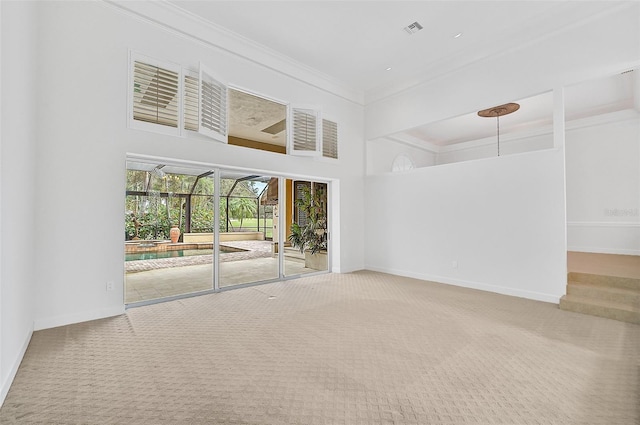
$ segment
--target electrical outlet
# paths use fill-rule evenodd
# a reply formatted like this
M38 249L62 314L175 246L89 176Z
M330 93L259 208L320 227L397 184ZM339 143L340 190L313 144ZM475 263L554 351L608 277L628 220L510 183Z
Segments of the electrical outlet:
M107 281L106 284L106 290L109 291L113 291L114 289L114 282L112 281Z
M455 259L453 262L452 260L452 268L454 269L458 269L458 263Z

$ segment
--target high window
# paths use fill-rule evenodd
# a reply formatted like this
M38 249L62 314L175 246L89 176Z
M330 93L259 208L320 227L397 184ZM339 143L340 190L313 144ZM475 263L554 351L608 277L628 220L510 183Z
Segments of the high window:
M319 107L293 105L231 87L214 75L213 71L201 63L197 71L130 52L130 88L129 127L187 137L192 133L198 133L217 141L252 148L293 155L323 157L338 159L338 123L323 118Z

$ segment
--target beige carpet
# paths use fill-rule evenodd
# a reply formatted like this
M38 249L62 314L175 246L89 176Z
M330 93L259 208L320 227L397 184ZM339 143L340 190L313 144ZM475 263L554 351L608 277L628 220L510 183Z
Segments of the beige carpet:
M370 272L341 275L325 275L231 291L133 309L119 317L36 332L0 414L0 424L499 424L640 424L640 326L562 311L554 305Z
M640 256L634 255L620 255L569 251L567 254L568 266L568 272L574 272L623 277L638 279L640 278Z

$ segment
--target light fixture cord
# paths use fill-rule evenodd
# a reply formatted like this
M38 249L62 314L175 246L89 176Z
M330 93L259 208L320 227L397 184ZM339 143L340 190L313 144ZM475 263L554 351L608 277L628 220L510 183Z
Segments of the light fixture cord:
M497 117L497 155L500 156L500 135L499 118L500 114L498 112Z

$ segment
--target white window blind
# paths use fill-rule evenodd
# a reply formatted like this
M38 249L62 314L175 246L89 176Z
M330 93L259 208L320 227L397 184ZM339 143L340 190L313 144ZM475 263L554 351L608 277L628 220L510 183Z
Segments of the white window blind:
M179 73L136 60L133 66L133 119L139 121L177 128L179 124Z
M184 130L198 131L199 109L199 101L198 97L199 85L199 80L197 75L186 74L184 78Z
M315 156L320 154L321 150L321 127L319 121L320 112L316 109L292 107L292 126L290 146L290 153L297 155L306 155Z
M226 143L227 123L227 89L225 85L213 77L212 73L201 64L200 67L200 81L199 90L200 105L199 114L199 132L207 136Z
M324 119L323 118L322 133L322 142L323 156L325 157L337 159L338 157L338 131L337 123Z

